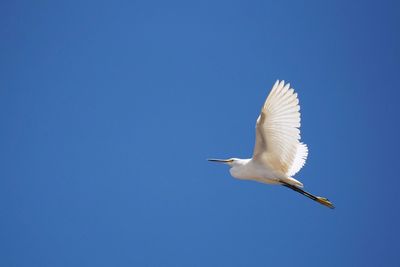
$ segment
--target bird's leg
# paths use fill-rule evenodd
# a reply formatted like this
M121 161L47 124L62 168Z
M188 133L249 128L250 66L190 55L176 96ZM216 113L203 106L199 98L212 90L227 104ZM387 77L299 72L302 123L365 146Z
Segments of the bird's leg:
M334 209L334 206L327 198L316 196L308 192L307 192L300 188L282 181L279 181L283 184L282 185L295 191L317 202L332 209Z

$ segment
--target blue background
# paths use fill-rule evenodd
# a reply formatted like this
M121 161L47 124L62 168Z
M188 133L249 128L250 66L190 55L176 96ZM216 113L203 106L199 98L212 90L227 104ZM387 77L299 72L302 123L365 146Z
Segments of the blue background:
M225 1L1 1L0 9L0 266L394 266L398 264L400 229L399 202L399 111L399 5L394 1ZM302 111L302 140L309 145L310 154L306 165L297 176L310 192L330 198L338 208L330 210L285 188L231 179L227 167L207 162L208 157L250 157L253 149L255 121L266 96L277 78L290 81L299 94Z

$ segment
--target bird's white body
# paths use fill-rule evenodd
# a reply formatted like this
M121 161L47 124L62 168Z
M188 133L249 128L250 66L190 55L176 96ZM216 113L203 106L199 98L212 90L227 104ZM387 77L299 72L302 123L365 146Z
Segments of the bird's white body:
M252 180L263 183L270 184L281 184L282 181L286 181L288 183L301 187L302 185L301 183L293 178L287 176L283 174L278 173L271 167L261 162L256 161L252 159L236 159L232 162L230 170L230 174L234 177L238 179L247 180Z
M271 184L278 184L287 183L301 188L304 184L291 177L300 170L305 163L308 153L308 149L306 145L300 142L300 112L299 101L296 94L289 84L285 84L284 81L277 81L274 85L262 108L256 124L256 140L252 159L241 159L233 158L226 160L214 160L223 162L227 164L231 167L230 172L233 177L246 180L253 180L264 183Z
M276 81L262 108L256 123L256 140L252 159L244 159L232 158L223 160L219 159L210 159L210 161L221 162L229 165L231 175L236 178L246 180L252 180L263 183L270 184L280 184L300 193L330 208L334 208L333 204L327 199L313 195L300 188L304 185L292 177L303 167L308 155L308 149L306 145L300 142L300 108L298 99L294 89L290 88L290 84L285 84L284 81Z

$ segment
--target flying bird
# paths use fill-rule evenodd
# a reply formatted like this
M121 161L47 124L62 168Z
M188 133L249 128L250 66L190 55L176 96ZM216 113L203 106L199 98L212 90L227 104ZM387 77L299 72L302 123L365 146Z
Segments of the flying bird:
M300 110L299 101L297 95L287 82L277 80L274 85L265 102L256 123L256 136L255 145L252 158L248 159L231 158L227 159L209 159L209 161L223 163L230 166L230 174L236 178L246 180L252 180L263 183L270 184L281 185L291 189L323 205L333 209L334 205L326 198L314 195L303 190L303 184L293 177L305 164L308 154L308 149L306 144L300 142Z

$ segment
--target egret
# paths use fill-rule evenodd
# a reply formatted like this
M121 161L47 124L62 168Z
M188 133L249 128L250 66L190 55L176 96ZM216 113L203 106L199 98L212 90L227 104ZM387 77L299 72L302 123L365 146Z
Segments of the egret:
M306 144L300 142L300 110L299 101L297 95L291 87L289 83L277 80L273 86L261 110L261 112L256 122L256 136L255 145L252 158L246 159L233 158L225 159L209 159L209 161L223 163L229 165L231 175L236 178L246 180L252 180L263 183L268 184L282 185L295 191L323 205L333 209L333 204L326 198L314 195L303 190L303 184L293 177L305 164L308 154L308 149Z

